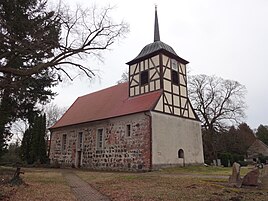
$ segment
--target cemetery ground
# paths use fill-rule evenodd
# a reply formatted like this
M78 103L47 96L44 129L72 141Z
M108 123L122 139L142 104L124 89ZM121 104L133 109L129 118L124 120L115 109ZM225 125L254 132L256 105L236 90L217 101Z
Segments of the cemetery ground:
M79 169L63 169L41 168L21 168L25 172L21 176L25 184L18 186L12 186L6 182L11 178L16 168L0 167L0 200L8 201L22 200L20 201L43 200L52 200L50 201L64 200L69 201L76 200L64 177L64 173L71 172L75 174L100 192L108 197L112 200L119 201L173 201L177 200L218 201L223 201L227 200L236 201L249 201L253 200L262 201L267 200L268 194L268 190L262 190L255 187L239 188L233 188L228 186L228 176L232 173L232 168L193 166L187 167L178 167L143 173L111 172L92 171ZM252 167L241 167L241 174L242 176L252 169Z

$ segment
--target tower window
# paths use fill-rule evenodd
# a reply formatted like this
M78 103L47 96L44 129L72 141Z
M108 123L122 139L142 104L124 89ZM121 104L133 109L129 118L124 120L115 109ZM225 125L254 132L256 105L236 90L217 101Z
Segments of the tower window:
M148 70L144 71L142 71L140 75L140 81L141 85L145 85L148 84L149 80L148 81L149 76L148 73L149 75Z
M176 60L174 59L171 60L172 64L170 65L172 65L172 69L178 71L178 64Z
M172 83L176 85L179 85L179 76L177 71L173 70L172 71Z

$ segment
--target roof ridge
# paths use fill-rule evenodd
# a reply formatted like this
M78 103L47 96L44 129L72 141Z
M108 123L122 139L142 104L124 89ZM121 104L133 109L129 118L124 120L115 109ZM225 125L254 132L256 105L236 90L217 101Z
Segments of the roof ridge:
M264 142L257 138L256 138L254 142L250 145L250 147L255 144L257 143L261 143L263 145L268 148L268 145L264 143Z
M89 95L94 94L100 93L106 90L111 89L118 86L119 85L127 84L130 82L124 82L122 83L116 84L112 86L104 88L105 89L101 89L97 91L91 92L87 94L80 96L77 98L82 98Z
M129 98L129 93L128 82L123 83L109 87L99 91L87 94L76 99L76 100L66 112L50 129L54 129L89 122L122 116L148 111L152 110L162 94L161 90L159 90L141 95L134 98Z

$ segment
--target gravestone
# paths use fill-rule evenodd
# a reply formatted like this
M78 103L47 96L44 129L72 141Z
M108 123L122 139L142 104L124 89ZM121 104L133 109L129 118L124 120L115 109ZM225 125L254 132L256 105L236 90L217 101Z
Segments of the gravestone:
M216 166L217 166L217 161L215 160L213 160L213 165Z
M258 168L256 168L252 170L246 174L243 178L242 185L247 186L258 186L260 182L259 183L259 178L260 172Z
M217 166L221 166L221 159L217 159Z
M263 189L268 190L268 166L266 165L267 166L263 166L263 168L256 168L251 171L244 176L242 183L243 186L255 186L261 189Z
M9 182L12 186L18 185L16 186L18 186L22 184L24 184L24 182L20 176L20 174L24 174L24 172L22 172L20 167L18 166L17 166L16 170L12 178Z
M234 161L232 168L232 174L229 178L229 185L231 185L231 186L240 188L242 184L242 180L240 176L240 164L239 164L235 162Z
M261 190L262 189L268 190L268 165L267 165L265 166L264 167L261 171L260 178L261 185L260 186Z

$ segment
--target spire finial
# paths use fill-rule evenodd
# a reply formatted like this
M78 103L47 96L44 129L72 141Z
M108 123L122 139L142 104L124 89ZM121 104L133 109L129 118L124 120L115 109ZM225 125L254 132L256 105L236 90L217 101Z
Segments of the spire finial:
M159 41L160 41L160 37L159 28L158 21L157 10L157 6L155 3L155 19L154 34L154 42Z

